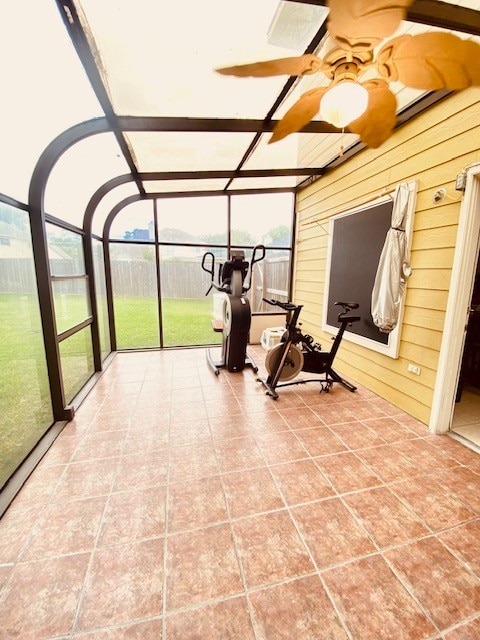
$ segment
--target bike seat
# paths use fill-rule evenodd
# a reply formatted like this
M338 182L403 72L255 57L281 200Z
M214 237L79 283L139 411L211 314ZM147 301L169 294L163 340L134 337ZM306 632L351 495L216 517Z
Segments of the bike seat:
M338 321L340 322L344 321L348 321L349 324L351 324L360 320L361 320L361 316L349 316L347 312L343 313L340 313L338 317Z
M347 309L351 310L356 309L360 306L359 305L358 303L348 302L335 302L334 305L341 306L342 306Z

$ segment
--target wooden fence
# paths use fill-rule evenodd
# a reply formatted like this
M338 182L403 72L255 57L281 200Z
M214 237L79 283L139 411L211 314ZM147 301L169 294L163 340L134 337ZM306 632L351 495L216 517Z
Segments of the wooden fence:
M164 260L161 264L161 293L164 298L203 298L210 284L209 277L202 269L198 260ZM157 297L156 267L155 263L147 260L114 260L111 264L114 295L130 297ZM253 311L260 311L264 309L263 297L269 298L274 297L282 300L286 299L289 277L289 262L288 255L264 260L254 267L250 297ZM36 292L36 281L32 260L20 259L0 259L0 292L25 294ZM56 283L57 293L85 293L84 284L73 280ZM56 272L69 276L69 261L59 261L63 264L57 266ZM75 273L73 264L70 273Z

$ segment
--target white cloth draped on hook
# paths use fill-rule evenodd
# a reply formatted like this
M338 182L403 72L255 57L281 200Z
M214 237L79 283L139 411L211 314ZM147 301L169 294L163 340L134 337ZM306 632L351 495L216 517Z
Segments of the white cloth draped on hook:
M400 308L407 281L411 274L411 268L409 262L408 240L405 229L410 193L408 184L403 183L397 186L391 220L391 227L388 231L380 258L372 292L371 311L374 324L383 332L390 333L396 326L399 320Z

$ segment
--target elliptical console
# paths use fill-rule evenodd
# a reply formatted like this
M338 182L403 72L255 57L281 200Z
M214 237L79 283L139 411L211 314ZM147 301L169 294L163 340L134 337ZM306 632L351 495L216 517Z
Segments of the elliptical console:
M215 255L211 252L206 252L202 259L202 269L211 275L211 283L206 295L214 288L218 291L226 294L224 298L222 309L222 320L219 327L214 326L214 331L222 331L222 354L220 361L214 361L209 350L207 350L207 359L215 374L219 375L221 367L231 372L241 371L247 366L251 366L256 374L258 368L247 353L248 338L251 322L251 313L249 301L245 294L250 290L252 282L252 271L254 265L265 258L265 247L261 245L256 245L253 250L251 262L245 261L245 254L243 250L231 250L229 260L219 266L217 280L215 283Z

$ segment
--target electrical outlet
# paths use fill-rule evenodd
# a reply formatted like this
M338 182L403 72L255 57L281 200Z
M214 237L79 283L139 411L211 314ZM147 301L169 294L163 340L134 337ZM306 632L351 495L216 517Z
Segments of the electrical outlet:
M466 187L466 179L467 175L466 172L462 172L464 173L461 173L456 176L455 189L459 191L464 191Z
M409 372L413 373L417 375L420 375L421 371L421 368L417 365L416 365L409 363L407 368Z

